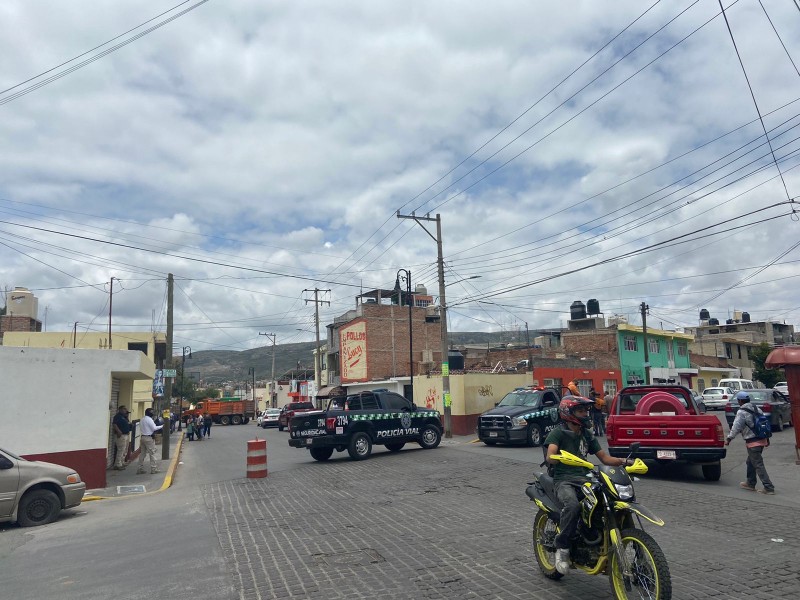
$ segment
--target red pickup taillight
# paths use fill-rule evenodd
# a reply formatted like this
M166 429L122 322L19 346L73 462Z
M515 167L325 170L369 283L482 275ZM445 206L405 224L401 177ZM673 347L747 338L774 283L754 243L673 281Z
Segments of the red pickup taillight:
M607 424L606 431L606 436L607 440L613 440L615 439L614 432L615 426L612 424Z
M716 424L715 429L716 433L718 442L724 442L725 438L723 428L721 424Z
M327 417L326 420L326 430L331 431L335 430L336 418L337 417Z

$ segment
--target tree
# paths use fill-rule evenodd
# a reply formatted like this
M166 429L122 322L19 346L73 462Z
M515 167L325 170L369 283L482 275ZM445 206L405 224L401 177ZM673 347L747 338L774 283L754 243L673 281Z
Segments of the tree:
M212 387L207 388L203 389L196 392L198 398L208 398L215 399L220 397L221 393L219 389Z
M761 382L768 388L772 388L777 382L785 380L785 376L782 369L766 369L765 364L766 358L773 349L765 342L763 342L751 351L751 359L754 365L754 378Z

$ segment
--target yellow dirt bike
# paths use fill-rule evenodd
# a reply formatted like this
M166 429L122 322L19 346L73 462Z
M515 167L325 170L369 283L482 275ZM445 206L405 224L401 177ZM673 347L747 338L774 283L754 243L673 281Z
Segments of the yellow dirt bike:
M582 484L577 487L581 511L577 532L570 549L570 555L573 566L591 575L608 575L616 599L645 598L656 600L670 600L672 591L668 562L656 541L642 529L642 519L662 527L665 522L636 501L630 474L643 475L648 469L644 462L637 458L632 466L622 467L597 466L563 450L551 458L567 465L592 469ZM559 531L561 504L556 495L552 476L541 474L527 486L526 494L539 508L533 527L533 548L538 565L545 576L555 580L563 577L555 568L555 539ZM631 444L631 455L636 451L638 444Z

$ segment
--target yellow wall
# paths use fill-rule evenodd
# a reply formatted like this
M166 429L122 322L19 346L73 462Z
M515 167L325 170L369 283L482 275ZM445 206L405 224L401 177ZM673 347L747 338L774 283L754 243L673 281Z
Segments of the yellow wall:
M530 377L524 373L467 373L450 375L451 409L451 415L470 415L479 414L493 407L509 392L515 388L528 385ZM442 397L442 376L433 375L422 377L414 377L414 396L416 405L421 407L434 408L443 414L444 408Z

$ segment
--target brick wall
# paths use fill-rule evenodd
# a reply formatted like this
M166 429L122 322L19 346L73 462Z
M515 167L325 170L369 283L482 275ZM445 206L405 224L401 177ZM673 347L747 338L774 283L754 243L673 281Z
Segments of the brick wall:
M409 311L407 306L363 304L361 308L361 319L366 322L368 376L371 381L409 375ZM441 362L441 328L439 322L425 322L426 310L415 306L412 310L412 323L414 375L424 374L430 367L421 365L424 350L432 350L433 365L438 369Z

